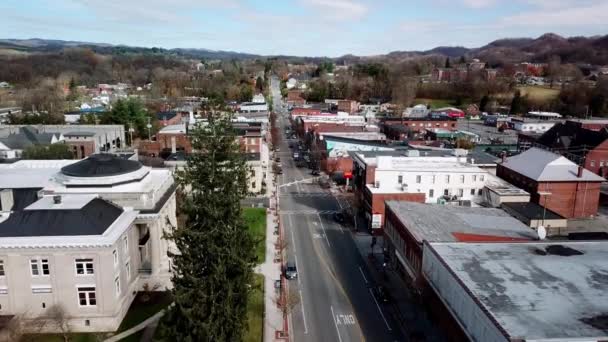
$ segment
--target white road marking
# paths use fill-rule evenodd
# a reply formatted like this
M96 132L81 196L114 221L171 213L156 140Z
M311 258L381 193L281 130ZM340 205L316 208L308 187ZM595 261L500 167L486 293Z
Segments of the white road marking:
M333 306L330 306L334 323L338 336L340 342L342 342L341 336L339 330L336 320L336 317L333 308Z
M297 276L298 285L302 285L300 280L301 276L301 271L298 265L297 253L296 249L295 238L294 238L292 217L293 216L289 215L289 221L291 229L290 228L292 244L295 265L298 272L298 278Z
M369 289L369 291L383 319L387 327L388 331L392 331L392 330L389 325L375 297L371 289Z
M328 247L331 247L331 245L327 237L327 235L325 231L324 225L323 225L321 217L319 213L317 213L318 218L321 225L322 231L323 229L323 234L328 245Z
M303 297L301 289L299 292L300 296L300 302L302 314L304 327L304 333L307 334L308 332L305 312L304 305Z
M368 283L368 281L364 274L364 272L362 270L361 266L359 266L359 270L366 284Z

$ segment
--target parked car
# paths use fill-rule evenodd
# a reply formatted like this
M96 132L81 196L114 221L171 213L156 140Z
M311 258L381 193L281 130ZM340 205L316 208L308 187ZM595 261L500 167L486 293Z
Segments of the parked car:
M312 170L311 174L314 176L318 176L320 175L320 171L315 169L316 170Z
M377 301L381 302L382 303L390 303L391 299L390 295L384 287L380 285L373 287L372 290L373 294Z
M296 266L294 262L288 261L285 268L285 278L288 279L296 279L298 276L297 270Z
M341 224L345 222L345 216L344 214L340 212L335 212L337 213L334 213L333 217L335 221Z

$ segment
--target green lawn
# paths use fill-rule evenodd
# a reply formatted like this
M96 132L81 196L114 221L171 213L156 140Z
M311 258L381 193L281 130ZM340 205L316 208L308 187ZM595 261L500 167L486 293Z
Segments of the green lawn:
M544 101L548 101L553 99L558 96L560 91L559 88L551 88L547 86L532 86L526 85L524 86L519 86L516 88L520 90L522 96L528 95L528 97L535 100Z
M244 342L261 342L263 335L264 303L264 276L255 273L254 278L254 283L248 298L248 307L247 314L248 328L243 339Z
M254 238L256 242L256 255L258 263L263 263L265 259L265 255L266 223L266 208L243 208L243 216L248 227L250 232Z
M434 99L416 98L414 101L414 105L421 104L430 104L431 108L433 109L447 107L453 107L454 105L452 100L438 99Z
M140 291L136 296L120 326L117 333L119 333L137 325L166 307L172 302L169 292L151 292L149 301L143 301L142 299L144 294Z

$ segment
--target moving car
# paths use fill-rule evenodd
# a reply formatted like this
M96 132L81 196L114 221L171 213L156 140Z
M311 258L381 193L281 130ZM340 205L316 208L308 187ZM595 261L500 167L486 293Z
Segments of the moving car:
M285 278L290 280L292 279L296 279L298 276L297 270L296 266L294 262L289 261L289 262L286 263L285 272Z

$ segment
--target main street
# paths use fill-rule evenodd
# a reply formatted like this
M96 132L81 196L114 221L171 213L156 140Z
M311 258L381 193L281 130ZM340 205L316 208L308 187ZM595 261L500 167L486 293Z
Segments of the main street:
M284 127L288 124L287 113L280 96L279 81L274 77L271 82L274 109L277 114L282 138L280 152L283 174L278 176L280 217L287 243L287 260L295 262L298 272L298 279L288 281L289 294L298 298L299 303L290 311L290 338L294 341L405 341L396 323L387 313L382 304L378 302L372 294L373 280L348 228L342 226L334 221L332 217L333 213L340 210L345 205L330 193L311 180L310 169L296 167L284 134Z

